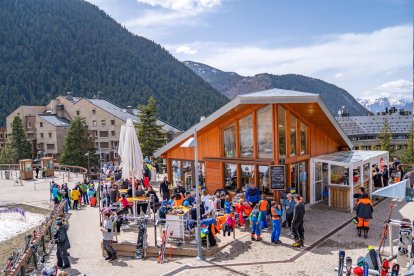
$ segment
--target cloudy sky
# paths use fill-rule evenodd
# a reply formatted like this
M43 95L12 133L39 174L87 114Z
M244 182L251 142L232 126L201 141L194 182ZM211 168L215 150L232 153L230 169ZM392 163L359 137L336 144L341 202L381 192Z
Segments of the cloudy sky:
M179 60L189 60L201 62L225 71L232 71L247 76L263 73L283 74L294 73L322 79L344 88L357 98L388 96L413 99L413 19L414 1L410 0L211 0L87 0L99 7L132 32L152 40L160 44Z

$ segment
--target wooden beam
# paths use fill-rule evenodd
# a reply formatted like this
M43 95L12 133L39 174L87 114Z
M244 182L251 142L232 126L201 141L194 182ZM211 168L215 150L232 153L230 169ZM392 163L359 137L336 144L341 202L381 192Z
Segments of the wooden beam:
M277 106L278 105L274 104L272 106L272 118L273 122L272 141L272 145L274 160L275 164L279 164L279 140L278 123Z
M258 133L257 128L257 111L256 111L254 112L253 113L252 119L253 121L253 126L252 124L253 130L253 158L256 159L258 158L258 150L257 137Z
M257 164L258 165L266 166L273 165L274 163L274 161L270 159L262 159L258 160L241 158L210 158L206 157L208 158L203 158L203 160L201 161L218 162L228 163L235 164L253 165Z
M291 156L290 135L290 112L287 110L286 109L285 116L285 132L286 138L285 136L286 146L286 159Z

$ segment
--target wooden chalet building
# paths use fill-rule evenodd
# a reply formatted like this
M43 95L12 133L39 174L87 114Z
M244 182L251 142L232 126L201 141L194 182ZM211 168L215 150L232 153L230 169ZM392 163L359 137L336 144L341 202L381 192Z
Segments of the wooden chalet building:
M194 148L187 146L196 128L197 136L200 183L211 193L218 189L227 189L231 193L240 192L247 183L254 182L262 192L278 197L279 193L271 188L269 172L272 165L285 165L285 190L289 191L291 187L304 196L305 202L310 202L312 195L310 179L311 158L319 156L352 149L352 145L324 103L319 95L301 92L276 89L272 89L238 96L218 110L157 151L154 156L163 158L167 161L168 175L170 180L175 188L178 181L182 181L187 189L195 186Z

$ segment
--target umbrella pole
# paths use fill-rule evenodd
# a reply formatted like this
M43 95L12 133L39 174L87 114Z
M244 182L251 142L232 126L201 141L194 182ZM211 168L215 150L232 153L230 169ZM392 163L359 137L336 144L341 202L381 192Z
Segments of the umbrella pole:
M133 177L132 182L132 195L134 199L136 195L135 194L135 177ZM133 215L135 218L137 214L136 201L132 201L134 202L133 207Z

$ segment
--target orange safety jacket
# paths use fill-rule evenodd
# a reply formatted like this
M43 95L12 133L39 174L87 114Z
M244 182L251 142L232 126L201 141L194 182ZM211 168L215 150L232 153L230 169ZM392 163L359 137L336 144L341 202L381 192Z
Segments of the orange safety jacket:
M262 211L267 211L268 207L268 201L266 200L261 200L259 203L259 210Z

